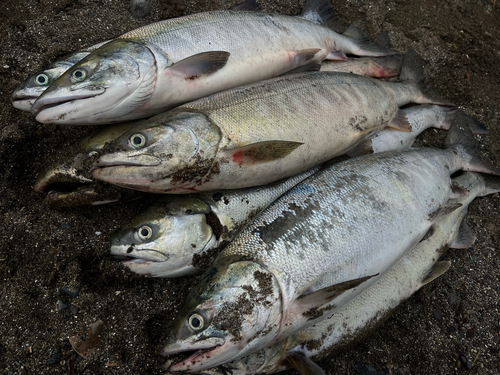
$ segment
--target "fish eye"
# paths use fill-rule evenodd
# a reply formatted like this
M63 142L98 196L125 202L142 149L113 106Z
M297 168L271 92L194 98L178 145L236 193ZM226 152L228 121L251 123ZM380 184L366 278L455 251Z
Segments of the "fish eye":
M75 81L80 82L86 79L87 75L87 72L83 69L77 69L73 71L72 76Z
M137 133L135 134L134 134L129 138L131 145L135 148L141 148L145 146L146 144L146 138L143 134Z
M195 330L196 331L202 330L204 327L204 318L200 315L196 313L193 313L189 318L188 323L191 329Z
M48 75L44 73L39 73L35 78L35 82L40 86L47 86L49 83L49 79Z
M153 230L150 226L146 225L142 225L137 231L137 234L140 240L146 241L152 238L153 234Z

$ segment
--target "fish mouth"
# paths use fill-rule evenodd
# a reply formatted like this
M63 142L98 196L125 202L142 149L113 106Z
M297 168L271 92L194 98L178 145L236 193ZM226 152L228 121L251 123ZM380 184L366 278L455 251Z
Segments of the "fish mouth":
M191 366L204 360L212 357L212 354L216 353L224 346L226 342L224 339L220 339L212 338L212 342L215 340L220 341L216 344L211 346L204 347L197 349L185 349L187 350L180 349L168 351L169 350L164 349L161 356L165 356L172 355L182 353L188 353L188 357L181 361L177 363L172 363L172 361L168 361L164 364L163 369L168 371L175 372L181 372L190 371Z
M162 161L161 158L152 155L146 154L141 154L128 157L127 156L127 160L122 160L111 158L107 158L103 156L93 164L94 170L104 169L114 167L125 167L123 168L132 167L143 167L156 166L160 165Z
M40 97L33 105L31 109L31 113L36 116L42 112L51 108L62 106L66 104L71 103L78 100L84 99L91 98L101 95L107 90L102 89L97 92L92 92L92 93L74 96L67 96L50 98Z
M169 260L170 256L158 250L150 249L135 249L132 245L126 251L127 255L121 253L117 253L117 250L111 249L111 254L117 259L121 261L121 263L125 265L129 263L159 263L164 262ZM137 252L146 252L142 254L132 254L132 251ZM155 254L160 254L156 257Z

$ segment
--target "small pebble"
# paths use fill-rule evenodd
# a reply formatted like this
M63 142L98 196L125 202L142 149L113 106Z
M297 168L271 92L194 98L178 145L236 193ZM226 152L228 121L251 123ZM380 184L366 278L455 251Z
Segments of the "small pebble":
M469 370L472 368L472 364L464 355L460 356L460 361L465 368Z
M151 9L150 6L150 0L131 0L130 5L131 3L131 12L134 18L141 18L145 17L149 15Z
M76 315L78 313L79 309L78 307L72 304L71 304L69 308L70 311L72 315Z
M448 328L447 326L447 331L450 335L452 333L457 329L453 326L449 326Z
M442 317L441 313L437 310L435 308L432 312L432 313L434 317L437 321L441 321L442 319Z
M67 306L63 301L59 300L56 303L56 311L59 312L67 308Z
M449 301L450 305L451 305L455 304L458 300L458 296L454 293L450 293L449 296Z
M80 290L79 288L71 289L73 288L67 287L66 286L62 288L62 291L68 295L74 298L78 297Z

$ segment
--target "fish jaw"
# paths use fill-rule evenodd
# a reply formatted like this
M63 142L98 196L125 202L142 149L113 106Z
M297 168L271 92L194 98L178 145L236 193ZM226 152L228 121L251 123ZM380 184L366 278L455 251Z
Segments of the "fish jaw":
M32 112L36 117L37 121L44 123L77 124L90 124L109 123L135 119L141 116L133 112L148 101L155 89L157 73L157 68L155 56L151 50L141 43L117 39L102 46L71 67L43 92L33 105Z
M279 285L273 274L257 263L228 257L218 261L204 273L197 287L192 290L175 322L175 333L170 338L162 353L164 356L182 352L205 349L201 352L196 352L185 360L170 366L168 370L172 372L198 372L241 357L258 350L270 343L279 334L281 319L281 297ZM193 317L198 318L198 327L193 327Z

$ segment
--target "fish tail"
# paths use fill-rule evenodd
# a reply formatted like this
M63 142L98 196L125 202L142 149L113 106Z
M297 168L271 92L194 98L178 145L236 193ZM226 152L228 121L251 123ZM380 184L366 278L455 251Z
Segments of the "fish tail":
M327 0L307 0L305 4L301 14L299 17L310 21L316 23L321 24L326 26L330 20L331 21L336 22L337 20L334 14L331 6Z
M424 104L426 103L443 105L448 106L454 106L454 104L443 98L436 92L432 84L425 79L424 70L424 66L426 65L426 61L412 48L410 48L405 55L402 64L400 76L400 81L405 81L410 82L417 86L420 92L420 96L412 101Z
M485 182L485 186L484 190L477 196L484 196L500 192L500 177L491 175L484 175L482 176Z
M455 117L445 140L445 147L448 148L454 147L457 145L461 145L466 151L470 158L467 164L463 169L469 171L486 173L500 176L500 169L484 158L481 152L479 143L475 138L470 127L474 127L474 119L473 119L461 111L459 111L455 116Z

